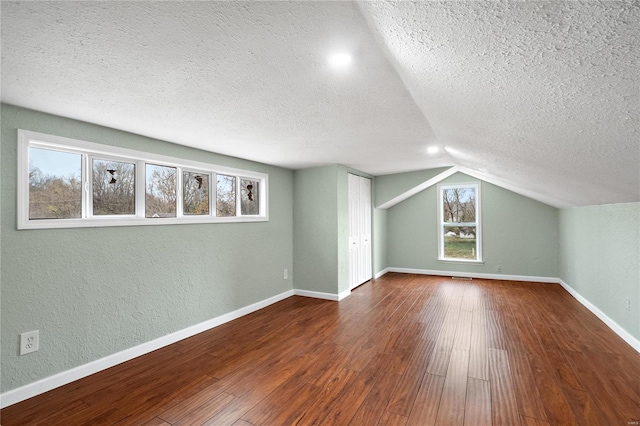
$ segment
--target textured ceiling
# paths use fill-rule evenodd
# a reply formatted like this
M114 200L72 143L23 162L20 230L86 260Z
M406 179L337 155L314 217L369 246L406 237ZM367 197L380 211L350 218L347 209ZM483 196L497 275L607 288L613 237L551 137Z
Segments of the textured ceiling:
M640 3L631 2L205 2L2 2L2 101L212 151L291 168L340 163L375 175L455 165L489 181L557 207L640 201ZM347 70L332 70L326 60L333 51L349 51L354 58ZM428 156L427 145L446 147L448 154Z

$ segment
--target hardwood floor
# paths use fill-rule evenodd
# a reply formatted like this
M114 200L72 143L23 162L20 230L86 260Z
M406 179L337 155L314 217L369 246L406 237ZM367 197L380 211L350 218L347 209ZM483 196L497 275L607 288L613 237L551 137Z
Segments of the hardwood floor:
M482 280L469 281L390 273L353 291L351 296L339 303L294 296L250 315L10 407L0 412L2 425L292 425L538 425L629 425L640 419L640 355L558 285Z

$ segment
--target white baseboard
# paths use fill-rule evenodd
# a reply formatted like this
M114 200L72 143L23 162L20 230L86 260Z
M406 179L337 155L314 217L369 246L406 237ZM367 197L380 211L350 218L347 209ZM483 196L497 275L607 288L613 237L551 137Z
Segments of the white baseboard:
M350 290L345 291L338 294L330 293L319 292L307 290L299 289L294 289L293 292L294 295L314 298L335 301L339 301L350 295Z
M251 313L294 295L337 301L341 300L350 295L350 290L336 294L294 289L282 293L264 300L198 324L111 355L6 392L0 395L0 408L6 407L98 372L200 333ZM522 276L518 275L501 275L477 273L454 273L443 271L403 268L387 268L374 275L378 278L389 272L408 273L426 275L470 277L474 278L553 283L558 283L577 300L593 313L633 348L640 353L640 341L633 336L589 301L578 293L574 289L559 278Z
M389 268L386 268L378 272L374 275L374 279L377 279L381 277L387 273L389 272Z
M294 295L294 290L289 290L280 294L184 329L91 362L37 381L29 384L6 392L0 395L0 408L6 407L98 372L161 348L251 313Z
M338 294L338 301L342 300L347 297L350 296L351 292L351 290L349 289Z
M519 281L550 283L558 283L561 281L558 278L550 277L524 276L520 275L492 274L484 273L443 271L422 269L402 268L397 268L391 267L385 269L383 273L391 272L406 273L426 275L431 275L451 277L457 277L500 280Z
M561 279L559 279L559 284L569 293L584 306L588 309L602 321L620 337L628 343L633 348L638 352L640 352L640 341L633 336L603 312Z
M564 289L608 326L614 332L638 352L640 352L640 341L628 332L598 308L562 280L560 278L494 274L478 273L465 273L446 271L427 270L423 269L399 268L388 267L376 275L376 279L389 272L406 273L426 275L446 276L447 277L452 276L469 278L490 279L516 281L521 281L547 283L556 283L561 285Z

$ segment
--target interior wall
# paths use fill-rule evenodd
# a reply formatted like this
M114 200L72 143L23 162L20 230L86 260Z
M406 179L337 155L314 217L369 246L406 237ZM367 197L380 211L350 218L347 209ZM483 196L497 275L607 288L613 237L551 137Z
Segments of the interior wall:
M372 261L373 269L373 276L389 267L387 245L388 236L387 225L387 210L374 208L372 216L373 222L372 238L373 244L373 257Z
M338 272L337 282L338 286L338 294L350 291L349 278L349 218L348 195L348 175L349 169L341 165L336 165L337 199L337 226Z
M292 289L292 280L283 280L283 269L293 266L293 173L289 170L206 152L103 127L2 104L0 247L1 257L1 353L2 361L1 392L7 391L202 322ZM16 230L16 156L18 128L187 159L268 173L270 221L257 223L199 224L34 230ZM40 351L18 357L19 333L40 329Z
M348 169L341 165L329 165L294 171L294 264L296 289L327 293L336 296L349 290L348 201Z
M558 209L485 182L481 182L483 264L467 264L438 261L437 218L437 185L432 186L389 209L387 215L387 250L389 267L433 270L440 271L516 275L542 277L558 277ZM441 183L469 183L480 181L461 173L457 173ZM396 181L395 186L399 189L413 187L402 184L402 175L391 176ZM377 177L378 187L382 183ZM413 173L409 178L414 179Z
M559 218L560 260L560 275L561 279L637 339L640 340L640 203L619 204L560 209ZM629 311L625 305L629 298Z
M448 169L446 168L429 169L412 172L379 176L372 178L372 185L373 191L372 198L373 204L372 221L373 257L372 261L374 278L379 273L392 266L389 262L388 251L388 210L377 207L416 186L430 179Z
M448 166L443 168L429 169L411 172L386 175L375 177L374 181L375 185L374 190L374 204L376 207L383 204L430 179L447 170Z
M337 280L338 276L338 235L336 231L338 227L337 166L332 165L294 171L294 215L293 230L294 240L293 244L294 250L293 261L296 280L296 288L306 290L334 294L338 294Z

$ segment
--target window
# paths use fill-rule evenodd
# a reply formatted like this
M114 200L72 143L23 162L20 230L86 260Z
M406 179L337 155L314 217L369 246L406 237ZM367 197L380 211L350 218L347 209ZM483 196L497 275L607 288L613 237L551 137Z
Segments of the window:
M439 224L438 229L439 251L439 259L466 262L482 262L480 214L480 185L476 183L470 184L438 185L438 194Z
M236 178L232 176L221 175L217 175L217 197L216 205L217 215L220 217L229 217L236 216Z
M94 159L92 167L92 184L93 182L92 211L94 216L105 215L135 215L135 164L125 162Z
M191 172L185 171L183 174L183 211L185 215L208 215L210 210L209 202L209 174L198 172Z
M236 222L268 221L267 190L268 176L262 173L225 167L32 132L18 130L18 229L150 225L183 223Z
M257 181L248 179L241 179L241 213L244 215L259 215L259 186Z
M145 216L148 218L172 217L176 217L176 168L151 164L146 164Z
M81 189L82 175L82 157L78 154L54 150L31 147L29 151L28 171L29 177L29 201L28 216L30 220L37 219L65 219L82 217L82 193Z

